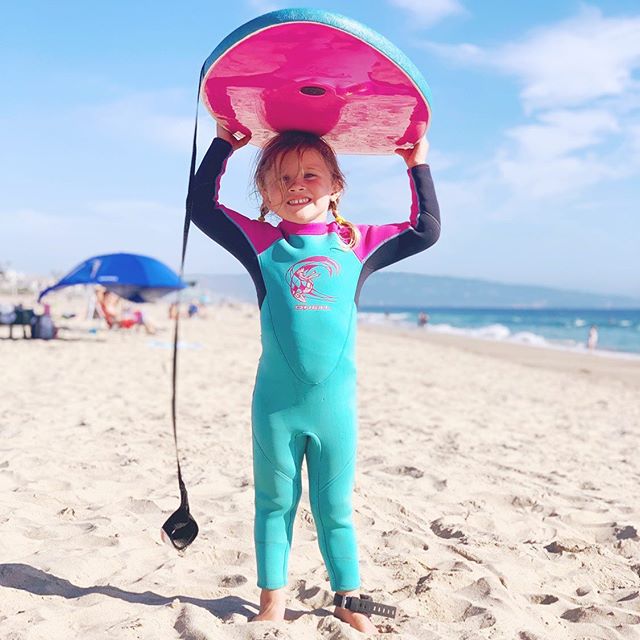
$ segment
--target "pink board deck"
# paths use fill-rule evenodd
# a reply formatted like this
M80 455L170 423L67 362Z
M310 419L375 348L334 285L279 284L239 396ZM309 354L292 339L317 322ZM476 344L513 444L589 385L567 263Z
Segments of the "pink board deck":
M245 24L225 39L205 62L201 91L203 102L214 118L233 133L252 134L252 143L260 147L277 132L294 129L309 131L323 136L340 153L373 154L391 154L396 147L413 145L427 130L430 119L430 90L421 73L391 42L362 25L345 17L309 9L295 9L272 12Z

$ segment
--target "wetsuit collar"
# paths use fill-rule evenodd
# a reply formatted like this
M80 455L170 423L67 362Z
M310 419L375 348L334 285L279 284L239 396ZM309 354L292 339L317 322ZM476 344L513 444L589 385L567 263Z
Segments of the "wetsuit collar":
M312 235L320 235L325 234L333 230L337 227L337 223L334 221L328 223L324 222L316 223L299 223L283 220L278 224L278 228L285 233L289 235L305 234Z

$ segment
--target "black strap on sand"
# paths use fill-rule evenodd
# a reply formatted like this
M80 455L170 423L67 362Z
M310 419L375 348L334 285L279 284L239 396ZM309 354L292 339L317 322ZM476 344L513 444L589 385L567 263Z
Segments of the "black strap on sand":
M182 477L179 455L177 432L177 372L179 324L180 291L179 290L174 323L173 353L172 364L172 394L171 411L180 497L180 506L166 521L162 528L175 548L181 551L189 546L197 537L199 529L197 523L190 513L187 489ZM186 201L181 262L179 275L181 282L184 274L184 267L193 202L192 190L195 172L197 149L198 111L200 92L205 67L202 67L199 78L195 120L189 178Z
M372 600L371 596L360 594L360 598L353 596L347 596L335 593L333 605L352 611L365 614L372 614L391 618L395 618L396 614L396 607L375 602Z

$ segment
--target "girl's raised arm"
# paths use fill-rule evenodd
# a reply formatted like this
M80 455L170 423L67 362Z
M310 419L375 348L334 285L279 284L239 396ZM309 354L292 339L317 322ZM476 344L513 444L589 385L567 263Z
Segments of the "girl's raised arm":
M363 279L375 271L426 249L433 245L438 240L440 233L440 213L429 166L425 163L430 145L424 137L411 149L397 149L396 153L404 159L407 165L412 195L412 203L408 221L383 225L358 225L361 235L361 242L355 247L355 252L363 263Z
M225 248L241 262L253 278L258 290L259 303L264 295L264 289L257 256L281 236L277 230L270 224L249 218L222 205L218 200L220 181L226 167L227 162L233 151L242 147L249 141L249 135L238 142L226 129L218 127L219 136L214 139L204 157L194 177L191 196L192 198L191 219L206 235Z

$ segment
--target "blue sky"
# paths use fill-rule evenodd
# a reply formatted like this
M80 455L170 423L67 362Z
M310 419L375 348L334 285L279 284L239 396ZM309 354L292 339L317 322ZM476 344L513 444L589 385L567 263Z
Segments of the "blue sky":
M434 94L430 160L442 209L443 233L436 247L395 266L395 270L486 279L640 296L640 6L636 0L610 2L461 0L391 0L336 2L318 0L311 6L347 15L382 33L407 53L424 74ZM3 80L0 90L0 265L28 272L65 272L90 255L120 251L148 253L177 268L199 67L221 39L239 25L267 11L288 6L277 1L239 0L233 3L114 0L107 2L25 2L2 2L0 74ZM403 163L398 157L343 157L349 187L342 203L342 214L355 222L401 221L408 215L409 193ZM247 147L230 161L221 194L227 205L254 217L258 206L250 194L249 175L255 147ZM193 230L186 264L188 272L235 273L242 269L225 251ZM214 129L208 113L200 108L200 148L205 149Z

